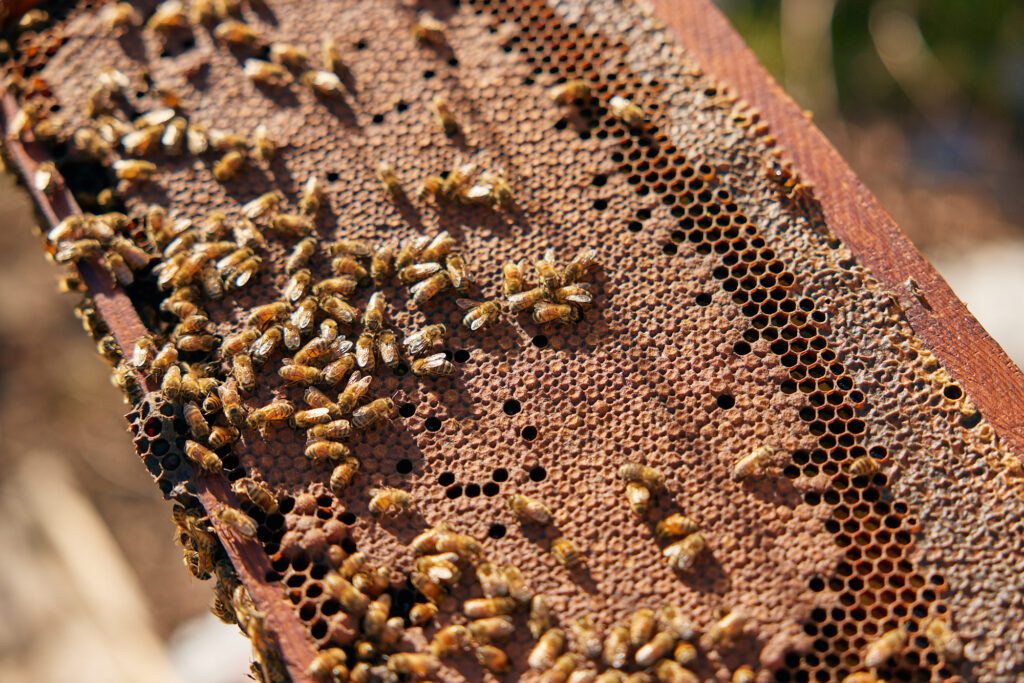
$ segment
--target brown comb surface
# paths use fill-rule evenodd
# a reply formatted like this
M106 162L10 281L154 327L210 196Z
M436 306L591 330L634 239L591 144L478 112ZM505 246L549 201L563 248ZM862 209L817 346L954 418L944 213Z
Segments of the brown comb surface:
M1021 463L909 326L900 299L887 291L832 232L810 186L785 187L765 169L790 171L770 127L640 6L611 2L272 2L243 5L239 14L267 45L286 42L307 48L317 69L322 38L336 38L344 65L342 97L319 97L297 79L284 87L259 87L242 75L243 62L266 49L232 49L213 36L213 23L162 37L139 26L114 34L93 2L74 6L47 28L17 37L12 68L46 82L40 100L57 105L65 130L51 149L66 182L86 208L113 177L67 151L71 131L89 124L83 106L102 66L117 68L132 80L127 102L139 114L162 106L158 90L174 91L187 121L249 137L261 123L280 146L272 162L249 160L237 177L218 183L212 171L221 154L150 155L158 175L146 184L118 183L116 195L139 224L151 203L199 224L217 209L237 221L243 204L274 188L284 193L283 211L296 212L303 185L314 175L325 183L315 231L321 246L310 267L317 280L331 273L323 246L341 237L397 244L415 235L450 231L477 281L468 298L501 299L503 263L525 259L527 281L538 283L532 264L550 248L563 264L585 247L596 250L592 303L577 324L534 324L527 313L508 314L486 330L468 331L452 289L417 307L399 281L361 287L349 300L361 310L373 290L388 295L388 326L401 338L432 322L447 325L444 349L457 370L448 378L415 377L406 356L395 372L378 361L369 398L393 397L397 417L348 441L362 468L340 496L327 484L333 467L304 457L305 434L287 425L245 430L233 449L220 451L226 478L199 476L181 453L188 430L177 406L152 392L129 415L140 453L166 495L216 511L224 504L240 506L258 522L257 545L215 525L258 610L271 615L267 650L281 649L292 678L302 679L315 650L345 646L351 668L363 626L345 613L322 579L357 550L390 571L391 617L427 599L410 584L413 537L439 522L478 540L489 562L519 567L533 591L549 597L562 627L587 617L603 632L641 609L677 605L701 635L731 609L744 612L747 625L730 643L698 645L693 671L724 682L746 663L761 681L835 681L866 669L865 656L882 636L903 628L909 640L877 669L879 679L1011 681L1024 674L1022 489ZM222 338L243 328L250 308L281 299L287 257L298 238L279 238L259 219L268 241L257 281L216 301L201 302ZM420 182L464 163L507 177L516 202L510 209L420 199ZM654 524L675 511L695 519L708 544L691 572L670 569ZM407 628L399 650L424 649L439 626L466 622L460 601L482 595L469 563L431 626ZM667 479L645 518L630 511L617 470L629 462L658 468ZM279 349L258 370L257 388L242 399L250 409L284 397L304 409L303 388L285 385L276 372L293 351ZM176 321L156 310L163 294L142 274L126 291L151 332L164 336ZM245 476L266 482L277 495L281 511L267 515L227 493L226 484ZM413 513L386 519L370 514L371 487L406 490L416 500ZM520 524L506 502L515 492L538 498L555 513L550 526ZM963 660L938 651L925 632L932 621L947 622L966 644ZM525 675L532 638L517 613L510 678ZM575 78L588 82L593 97L576 105L556 105L548 90ZM427 9L444 25L445 45L418 44L411 31ZM444 661L443 680L489 678L466 653ZM615 95L639 105L647 122L631 129L609 111ZM737 482L735 463L762 446L774 450L762 470ZM583 566L568 570L550 552L560 535L579 546ZM449 101L460 130L446 136L429 108L439 95ZM402 192L389 198L374 175L381 161L395 166ZM848 469L860 457L877 470L858 477ZM231 364L203 354L188 359L216 361L222 379ZM359 324L340 330L356 341ZM603 661L578 664L603 672Z

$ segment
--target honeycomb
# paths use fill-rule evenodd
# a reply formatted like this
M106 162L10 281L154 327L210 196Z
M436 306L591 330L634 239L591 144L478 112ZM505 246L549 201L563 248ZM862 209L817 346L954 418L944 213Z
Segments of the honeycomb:
M529 288L545 277L535 262L569 262L584 248L596 251L596 267L580 278L593 301L567 310L580 320L545 323L503 309L493 325L471 332L450 289L417 306L408 287L389 277L344 295L361 316L376 291L388 300L385 324L401 341L430 324L447 327L437 364L451 363L448 377L420 376L415 357L362 370L374 379L363 401L391 399L395 416L346 440L360 467L347 488L330 484L337 463L307 458L304 434L286 422L240 424L238 441L208 449L220 465L208 473L187 453L197 433L185 402L169 395L150 366L118 374L132 404L128 422L139 456L175 509L185 557L196 576L215 579L213 611L253 638L258 678L309 680L330 657L343 656L354 680L413 678L407 653L427 652L454 625L470 625L474 642L422 675L442 679L813 681L1024 680L1022 466L968 396L912 331L900 304L831 231L813 192L760 115L719 82L643 6L609 1L268 2L189 3L184 26L163 32L143 23L170 6L133 2L137 17L113 28L114 3L48 3L46 17L8 27L7 97L59 127L46 136L37 126L8 145L46 151L60 177L55 187L31 187L45 204L70 194L87 213L123 211L133 219L124 234L155 258L105 299L93 285L110 279L95 259L79 265L116 342L111 361L132 357L140 328L162 343L180 321L168 312L160 271L172 260L152 238L150 206L200 227L218 212L237 226L252 201L276 189L283 214L300 215L309 178L324 184L310 232L319 242L308 268L313 283L337 274L325 246L342 239L397 245L447 230L474 277L468 298L502 301L504 264L523 260ZM226 150L144 155L156 168L149 182L118 180L112 158L83 155L74 132L93 125L87 105L108 66L128 78L116 107L132 118L169 106L191 127L255 138L262 125L278 150L269 159L252 154L230 178L217 169ZM442 524L476 542L490 566L518 568L531 594L545 596L575 655L534 665L535 640L522 605L506 618L513 632L493 639L510 658L508 674L487 670L495 653L465 602L492 595L478 557L459 557L456 578L435 597L419 582L421 534ZM250 282L202 302L214 348L180 349L179 360L219 385L239 375L217 346L248 327L254 308L281 300L293 274L286 264L300 239L259 218L258 270ZM337 87L317 93L295 74L283 85L257 84L243 74L249 58L272 58L275 44L305 48L317 70L322 40L335 40ZM433 175L443 184L467 165L508 180L512 202L453 202L418 190ZM278 346L256 365L254 388L240 393L248 414L281 399L306 410L305 387L284 382L277 371L298 351ZM672 569L659 525L678 512L694 523L704 544L691 569ZM653 498L640 516L631 509L619 468L632 463L657 469L664 484L630 489ZM587 650L583 621L607 644L622 623L631 629L625 664ZM525 522L509 505L517 493L543 502L553 515L548 524ZM382 486L411 495L413 510L394 516L374 514ZM232 46L218 27L242 20L257 37ZM353 610L337 577L350 578L373 608ZM684 627L661 615L645 629L643 612L670 606L686 618ZM205 421L229 431L226 411L202 402ZM273 494L272 509L241 493L250 481ZM389 193L378 178L382 162L394 168L399 186ZM587 95L556 102L551 95L582 83ZM354 343L370 328L357 322L339 331ZM107 314L119 300L132 308L129 323ZM563 538L577 546L580 564L564 563ZM222 514L226 508L242 511L251 534ZM723 638L713 635L739 613L744 616ZM376 569L348 571L359 557Z

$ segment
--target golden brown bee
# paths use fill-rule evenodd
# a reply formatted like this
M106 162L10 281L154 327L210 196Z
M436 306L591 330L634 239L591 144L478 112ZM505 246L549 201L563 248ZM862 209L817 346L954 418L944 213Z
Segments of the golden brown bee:
M236 47L250 47L260 42L260 35L250 26L242 22L235 20L228 20L219 24L215 29L213 33L216 38Z
M508 595L523 607L529 606L534 594L521 571L515 565L508 565L502 568L502 572L508 585Z
M573 638L574 647L585 659L597 659L602 654L603 644L597 628L589 618L586 617L574 620L570 627Z
M634 514L641 517L645 516L649 509L652 498L651 490L642 484L637 482L629 482L626 486L626 497L629 505Z
M333 345L326 340L320 337L314 337L303 347L295 354L294 361L297 364L311 365L321 363L325 361L331 356L333 349Z
M351 582L335 571L327 572L323 580L328 590L341 604L344 611L351 616L360 617L365 613L370 603L370 598L362 593L353 586Z
M304 215L314 217L320 209L323 188L321 179L316 176L311 176L304 185L300 199L299 206L300 212Z
M706 540L702 534L695 532L665 548L663 554L668 560L670 566L679 571L688 571L693 568L700 554L706 548Z
M291 80L289 72L283 66L270 62L251 58L245 60L243 71L245 76L261 86L278 87L288 84Z
M642 608L635 611L631 617L629 625L629 640L632 647L637 648L650 641L654 635L656 630L657 624L654 611L648 608Z
M509 209L514 205L514 195L510 183L501 175L491 172L484 172L474 184L465 191L463 198L467 203L489 204L498 209Z
M221 345L221 354L228 357L235 355L244 351L252 345L260 336L259 330L253 327L247 327L240 331L225 337ZM258 320L264 323L263 316L267 316L265 322L269 322L277 317L276 311L273 315L269 309L263 309ZM257 310L253 308L253 313Z
M531 599L528 626L532 636L536 639L554 626L554 615L549 602L545 596L541 594L537 594Z
M176 365L171 365L164 375L161 385L161 391L167 400L177 403L181 397L181 389L182 375L180 367Z
M211 429L211 433L207 441L211 448L218 449L228 445L238 440L239 436L239 432L236 428L222 425L216 425Z
M167 0L158 5L146 24L149 29L163 33L179 30L189 29L189 21L182 5L178 0Z
M387 303L384 295L379 292L374 292L367 303L363 318L363 325L365 329L371 333L379 332L382 328L385 316Z
M730 679L731 683L754 683L756 679L756 674L752 667L748 665L743 665L736 669L733 673Z
M272 514L278 511L278 501L267 484L248 477L247 477L234 482L232 487L236 493L247 499L254 505L262 510L265 514Z
M460 254L453 253L447 255L446 262L446 269L452 285L457 291L463 291L472 284L472 279L468 272L467 266L463 258Z
M609 112L616 118L621 119L628 127L635 128L642 126L646 120L646 116L643 110L637 105L627 98L620 96L613 96L609 102Z
M417 235L402 242L401 247L396 254L394 266L396 270L400 271L408 265L425 260L421 256L427 245L431 243L431 237L427 235Z
M283 399L277 399L262 407L252 410L248 417L248 425L254 428L261 428L270 423L275 423L284 422L290 419L295 412L294 407L291 402Z
M346 69L342 60L340 51L337 46L336 41L332 38L328 37L323 39L321 51L325 69L340 75L345 73Z
M750 453L741 458L735 463L732 474L733 481L740 481L749 477L761 474L769 465L777 452L776 448L766 445L761 445L756 448Z
M349 672L347 666L347 655L342 648L333 647L318 653L307 669L306 673L315 680L328 681L340 681L349 679Z
M424 178L417 193L417 197L422 200L431 199L436 201L442 198L445 186L445 181L440 175L431 175Z
M338 495L345 491L358 472L360 464L356 458L348 457L343 459L341 463L335 466L332 472L329 482L331 489Z
M575 542L565 537L559 537L552 541L551 546L551 552L555 559L561 564L571 569L579 567L583 562L580 552Z
M469 623L469 631L476 642L483 644L505 642L515 633L515 625L509 616L499 616L475 620Z
M356 362L353 354L346 353L336 360L325 366L320 375L320 383L330 386L334 386L338 384L354 369ZM358 398L349 399L353 409ZM339 414L344 414L352 411L339 408ZM366 379L370 379L368 375Z
M134 182L139 182L148 180L155 176L157 172L157 166L151 162L140 160L119 160L114 162L113 167L116 175L118 179Z
M364 333L359 336L356 343L355 350L356 365L361 369L372 373L375 366L375 339L373 335L369 333Z
M475 567L476 575L482 591L485 597L503 597L509 595L509 588L507 578L501 567L496 566L489 562L483 562Z
M305 236L312 232L314 228L313 224L309 216L285 213L275 213L270 220L269 226L272 230L282 235L293 237L298 237Z
M591 248L581 248L575 257L566 265L561 274L561 280L565 285L575 283L588 274L590 270L594 268L596 264L596 251Z
M242 212L247 218L254 219L270 214L276 210L284 198L280 191L276 190L272 190L263 194L248 202L242 206Z
M377 337L377 349L383 363L392 369L398 366L401 359L400 354L400 350L395 333L391 330L383 330Z
M432 101L431 106L431 110L438 124L446 135L451 136L455 135L459 131L459 126L455 118L451 108L446 98L442 96L436 96Z
M527 662L531 669L543 671L552 667L556 659L565 648L566 640L565 632L559 628L551 628L541 635L528 656Z
M252 361L259 364L265 363L281 344L283 336L283 330L278 324L267 329L263 334L253 345L251 349L251 353Z
M271 61L293 69L300 70L305 68L309 60L309 54L305 49L295 45L282 43L274 43L270 45L270 55Z
M307 71L302 76L302 82L309 87L319 96L329 98L339 98L343 96L344 90L342 82L338 75L333 72L325 71Z
M631 482L639 483L654 491L664 488L665 480L664 476L661 472L654 468L634 463L629 463L620 467L618 471L618 476L628 483Z
M696 674L686 669L678 662L668 659L663 659L655 666L655 676L660 683L699 683L700 681Z
M348 460L351 456L351 449L344 444L335 441L323 440L317 440L307 444L304 451L305 456L314 462Z
M565 653L558 658L549 669L543 672L537 679L538 683L565 683L581 663L581 659L576 653Z
M234 178L241 170L245 164L245 158L241 152L237 151L229 151L215 163L213 170L213 175L218 182L227 182Z
M656 533L660 541L672 538L681 538L689 535L695 532L699 529L699 525L691 518L679 513L674 513L656 523Z
M187 440L185 446L185 453L188 459L200 467L203 471L211 473L218 473L222 471L223 465L219 457L213 451L194 441Z
M312 237L308 237L299 241L293 249L286 262L286 272L293 273L306 267L316 251L317 243L316 239Z
M210 427L203 415L201 410L195 402L189 401L183 407L183 415L188 425L193 438L200 440L204 440L210 435Z
M410 292L413 297L413 303L419 306L425 303L453 285L447 271L442 271L422 281L417 283L410 288Z
M372 375L363 376L357 371L351 375L345 389L337 398L338 414L346 415L354 412L358 403L367 392L372 382ZM375 424L378 419L391 416L393 405L389 406L383 403L373 404L386 399L377 399L377 401L360 408L361 414L362 426L356 424L353 416L352 425L357 429L365 428ZM354 357L351 357L351 362L354 366ZM330 365L323 371L326 374Z
M624 667L628 662L630 646L630 634L629 629L621 625L616 625L609 630L605 638L602 655L603 661L609 666L618 669Z
M512 312L519 312L533 307L542 302L548 293L546 288L542 286L514 293L507 296L509 308Z
M346 254L361 258L371 258L373 251L369 244L361 240L351 239L339 239L327 245L326 249L329 256L337 256L342 254Z
M291 424L298 429L306 429L313 426L326 424L333 419L330 408L324 407L319 408L313 408L306 410L296 411L291 419Z
M463 611L465 615L471 619L477 619L508 615L515 611L517 604L513 599L506 597L496 597L494 598L475 598L464 601L463 606Z
M454 374L455 369L453 364L446 358L444 353L438 353L425 357L414 359L411 364L411 369L414 374L418 376L441 377L449 376Z
M150 126L141 130L136 130L129 133L122 137L121 144L127 154L133 156L145 156L152 151L155 151L159 144L164 131L163 126Z
M408 265L399 272L399 280L404 284L413 284L424 280L442 271L443 267L440 263L434 262L421 262Z
M483 645L475 648L474 655L481 667L494 674L499 675L506 673L511 669L511 663L506 652L492 645Z
M567 304L557 304L544 301L540 301L534 307L532 318L535 323L540 324L555 322L563 324L570 324L579 320L579 311L575 308Z
M539 500L519 494L514 494L508 497L508 506L522 523L534 523L544 525L551 523L553 517L549 508L544 503Z
M684 666L691 664L697 659L697 651L693 644L684 641L677 644L674 650L673 657L676 662Z
M395 249L393 244L387 243L381 245L378 249L374 251L371 262L370 273L375 284L382 285L394 275L394 255Z
M385 593L370 603L363 618L363 635L372 640L378 640L383 632L391 607L392 602L390 595Z
M292 274L285 286L283 292L284 298L291 303L295 303L306 297L312 284L312 275L308 269L300 269Z
M716 622L711 625L700 640L701 647L706 650L718 649L729 644L742 634L747 620L746 614L740 610L733 609Z
M378 516L393 517L407 513L414 507L415 502L411 494L396 488L382 487L370 490L371 499L369 505L371 513Z
M389 162L382 162L377 166L376 173L376 178L380 181L384 191L388 195L394 197L402 192L401 184L394 165Z
M432 238L427 243L418 254L417 260L420 262L439 262L449 256L457 243L447 230L438 233Z
M878 472L879 468L877 460L869 455L865 455L859 457L852 461L848 467L849 475L855 477L870 476Z
M437 631L430 645L430 650L433 655L439 658L446 658L454 655L469 647L470 643L468 630L463 625L449 625Z
M328 295L321 298L319 302L319 308L329 315L339 323L348 324L354 323L358 317L358 310L347 302L340 298Z
M243 391L250 392L254 390L256 384L255 373L252 362L252 358L247 353L240 353L232 356L232 370L234 378L238 385Z
M902 652L907 643L908 637L906 631L901 627L896 629L889 631L870 643L864 650L863 659L864 665L870 668L882 667L889 659L898 655Z
M438 612L438 607L431 603L417 603L410 609L409 616L410 623L414 626L424 626L430 623L435 617Z
M410 653L404 652L390 655L387 664L388 669L400 675L422 678L434 675L441 668L441 663L438 658L431 654L425 653Z
M955 662L963 658L963 642L957 633L953 631L948 622L938 619L931 619L925 627L925 634L933 649L945 660L949 662Z
M584 80L574 79L552 87L549 91L552 100L557 104L565 105L584 102L590 99L591 95L590 87Z
M424 13L419 16L418 20L412 29L412 34L417 42L437 47L444 47L447 43L444 30L444 25L430 14Z
M330 294L346 297L352 295L356 290L358 286L357 280L347 277L339 277L327 278L320 281L314 286L314 294L320 296Z
M883 679L879 678L874 671L863 671L849 674L843 679L843 683L887 683Z
M391 419L396 413L396 408L393 400L389 398L378 398L368 404L355 409L352 413L352 423L353 427L359 430L364 430L383 422Z

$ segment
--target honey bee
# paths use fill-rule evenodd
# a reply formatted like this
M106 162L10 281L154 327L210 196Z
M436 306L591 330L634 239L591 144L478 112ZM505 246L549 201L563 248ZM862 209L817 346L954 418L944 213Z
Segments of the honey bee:
M202 413L201 409L197 406L195 402L190 401L183 406L183 415L188 425L193 438L200 440L204 440L210 435L210 427Z
M439 48L444 47L447 43L444 30L444 25L430 14L424 13L419 16L418 20L412 28L412 35L417 42Z
M443 267L440 263L434 262L421 262L405 266L399 273L399 280L404 284L414 284L442 271Z
M387 487L383 487L370 490L371 499L369 505L371 513L378 516L393 517L407 513L414 507L414 500L410 493L395 488Z
M650 641L656 631L657 624L654 611L648 608L642 608L635 611L630 619L629 630L629 640L632 647L637 648Z
M217 129L213 129L208 132L208 140L211 147L218 151L236 151L243 152L248 146L248 141L241 135Z
M306 267L316 251L317 241L314 237L308 237L301 240L295 245L286 262L286 272L290 273L294 273Z
M509 593L509 588L507 579L505 574L501 568L489 562L483 562L476 566L475 572L482 591L485 597L506 597Z
M216 180L222 183L227 182L234 178L241 170L245 164L245 158L241 152L235 150L228 152L215 163L213 170L213 174Z
M410 623L414 626L424 626L430 623L435 617L438 612L438 607L432 603L417 603L410 609L409 616ZM438 656L435 652L435 656Z
M344 354L341 357L325 366L320 375L320 382L325 385L334 386L341 382L355 366L356 362L353 354ZM358 397L346 400L351 403L351 408L354 409L356 403L361 395ZM339 414L344 414L352 411L339 408Z
M735 463L732 474L733 481L739 481L763 473L778 451L771 446L765 445L761 445L756 448L750 453L741 458Z
M161 385L161 391L166 399L176 404L181 399L181 392L182 374L179 365L171 365L165 373Z
M323 71L306 71L302 77L302 82L309 87L319 96L329 98L339 98L343 96L344 90L342 82L338 75L333 72Z
M465 163L459 165L452 169L444 180L441 189L441 198L447 200L461 200L465 198L465 193L470 184L472 178L476 171L476 165L472 163Z
M318 296L329 294L338 295L344 297L352 295L356 290L358 286L358 282L354 279L350 277L335 277L323 279L314 286L314 293Z
M582 80L574 79L555 86L549 89L549 93L553 102L561 105L565 105L583 102L589 100L591 96L591 92L589 84Z
M700 554L706 546L706 540L702 534L698 532L690 534L681 540L673 543L664 549L663 554L667 559L670 566L679 571L686 572L693 568Z
M258 44L261 40L259 34L249 25L236 20L226 20L221 23L215 28L213 33L216 38L236 47L248 48Z
M314 337L296 353L293 362L297 364L312 365L324 362L331 355L333 348L332 343L321 337Z
M351 457L351 449L343 443L327 440L316 440L307 444L304 450L305 457L315 462L347 460Z
M377 337L377 349L383 363L392 369L398 366L400 359L400 349L395 335L392 330L383 330Z
M131 182L140 182L148 180L155 176L157 172L157 166L151 162L133 159L131 160L118 160L113 163L113 167L117 178Z
M319 439L346 440L351 434L352 430L350 421L342 419L334 419L329 422L312 426L307 431L307 436L310 440ZM332 416L338 411L338 405L316 389L311 387L306 393L306 401L317 408L325 408Z
M369 604L366 612L363 617L363 635L372 640L378 640L383 632L391 607L391 596L388 594L383 594Z
M618 476L628 483L632 482L641 484L651 490L656 491L664 488L665 482L664 475L658 470L654 468L634 463L629 463L620 467L618 471Z
M238 495L243 496L253 504L267 514L272 514L278 511L278 501L268 486L264 483L248 477L233 482L232 488Z
M629 629L621 625L616 625L611 628L605 638L602 655L603 660L608 666L619 669L625 666L628 662L630 646L630 634Z
M360 465L359 461L353 457L346 457L337 465L333 468L329 483L332 490L337 496L346 490L358 472Z
M243 205L242 210L243 215L251 219L256 219L270 214L276 210L284 198L281 192L277 190L272 190L261 195Z
M444 627L437 631L430 645L430 651L435 657L442 658L446 658L452 656L469 647L470 643L468 630L464 626L455 624Z
M766 162L764 167L766 176L781 189L786 198L797 198L810 194L814 188L808 183L803 182L793 169L790 161L778 161L773 159Z
M333 419L330 408L324 407L305 410L296 411L292 417L291 422L293 426L299 429L305 429L313 426L326 424Z
M386 161L380 163L376 169L376 178L380 181L385 194L394 197L398 195L402 192L401 184L394 165Z
M372 373L375 366L375 337L370 333L362 333L357 340L355 356L357 366L361 369Z
M575 672L577 668L581 663L581 658L574 653L566 653L557 658L552 666L544 672L538 678L538 683L563 683L568 680L569 676Z
M282 319L288 315L290 308L287 302L283 301L278 301L266 304L252 308L249 314L246 318L246 325L253 328L265 329L268 324Z
M294 407L289 401L282 399L278 399L270 402L266 405L251 411L248 416L248 423L250 427L261 429L265 428L268 424L273 423L285 422L291 418L295 411Z
M358 317L358 310L347 302L340 298L328 295L321 298L319 302L319 308L339 323L348 324L354 323ZM311 316L308 323L312 322Z
M333 647L318 653L305 672L315 680L330 681L340 681L349 679L349 672L347 666L347 655L342 648Z
M469 631L476 642L483 644L498 643L506 641L515 633L515 626L511 618L504 616L499 616L475 620L469 623Z
M652 497L651 490L642 484L635 482L629 482L626 486L626 495L627 501L633 513L640 517L646 516L650 506Z
M320 208L323 189L322 182L318 176L311 176L304 185L300 199L299 208L302 214L308 216L315 216Z
M959 636L945 620L931 619L925 627L925 634L933 649L946 661L958 661L963 658L963 642Z
M354 428L359 429L365 429L392 416L394 411L393 402L389 399L378 399L356 410L358 403L367 392L372 382L372 375L363 376L357 371L351 375L344 391L339 394L337 402L339 414L344 415L359 412L360 418L359 425L354 414L351 421ZM354 364L354 356L351 362Z
M462 256L459 254L452 253L447 255L446 262L446 269L452 285L457 291L463 291L472 284L472 280L468 272L467 266Z
M138 26L141 22L138 14L130 2L118 2L109 6L104 10L103 15L105 21L108 28L115 32L123 30L133 26Z
M891 658L900 654L906 645L908 638L906 631L901 627L887 632L872 642L865 648L863 658L864 665L870 668L874 668L882 666Z
M547 289L542 286L528 290L515 292L507 295L507 300L509 305L509 309L513 312L519 312L533 307L542 301L547 295ZM508 284L508 274L506 271L506 284ZM516 268L518 271L519 267L517 264Z
M508 506L522 523L534 523L542 525L550 524L553 518L550 510L542 501L519 494L514 494L508 497Z
M189 30L189 21L181 2L177 0L168 0L158 5L146 24L149 29L162 33L168 33L177 30Z
M446 135L451 136L455 135L459 130L459 125L455 119L454 114L446 98L442 96L436 96L431 103L431 110L438 124Z
M444 353L439 353L424 357L415 359L411 362L411 369L414 374L418 376L441 377L449 376L455 373L454 365L446 358Z
M755 671L748 665L742 665L734 671L730 680L733 683L753 683L756 679Z
M243 391L250 392L254 390L256 385L255 374L251 357L245 353L239 353L232 357L232 370L234 378L238 385Z
M631 128L637 128L642 126L646 120L645 112L637 105L627 98L620 96L613 96L609 102L609 112L616 118L622 120L625 124Z
M218 449L228 445L238 440L239 436L239 432L236 428L227 426L217 425L211 429L211 433L207 440L211 448Z
M139 270L147 266L153 257L128 239L120 236L115 236L110 241L110 247L120 255L128 266L133 270Z
M345 73L346 69L342 60L340 51L335 40L329 37L327 37L322 40L321 49L322 59L326 70L340 75Z
M221 352L223 356L230 357L244 351L248 348L260 337L260 331L253 327L247 327L242 330L225 337L221 345Z
M557 562L568 568L573 569L577 568L582 565L583 561L579 550L575 542L565 537L559 537L552 541L551 546L551 552Z
M471 619L478 619L508 615L513 613L516 608L516 602L512 599L508 597L495 597L493 598L475 598L464 601L463 606L463 613Z
M165 131L164 127L160 126L150 126L141 130L136 130L129 133L122 137L121 144L127 154L133 156L145 156L150 152L156 149Z
M269 226L272 230L282 235L293 237L301 237L309 235L314 229L313 223L308 216L288 213L275 213L270 220Z
M677 638L684 640L690 640L694 638L696 632L692 624L685 616L682 608L675 605L666 605L659 610L658 617L658 629L672 634Z
M554 322L565 324L570 324L579 320L579 311L575 308L567 304L557 304L540 300L534 307L532 318L535 323L540 324L544 324Z
M659 661L655 668L655 675L658 681L665 683L699 683L700 679L693 673L677 662L669 659Z
M292 80L288 71L280 65L270 62L251 58L244 61L243 72L245 76L260 86L279 87L286 85Z
M413 302L417 306L422 305L453 285L447 271L442 271L422 281L417 283L410 288Z
M507 654L501 649L492 645L482 645L475 648L474 655L481 667L494 674L499 675L506 673L511 669L511 663Z
M222 471L223 467L222 461L216 453L201 444L191 440L187 440L185 444L185 453L188 459L201 468L204 472L213 473L218 473Z
M430 236L426 235L418 235L402 242L401 247L396 254L394 266L396 270L400 271L407 266L416 262L426 260L420 257L432 240Z
M525 578L521 571L513 565L508 565L502 568L502 572L508 585L508 595L514 599L517 603L523 607L529 606L534 595Z
M674 650L673 657L678 664L685 666L694 662L697 657L697 651L693 644L684 641L677 644Z
M559 628L550 628L539 637L537 642L528 655L527 662L531 669L543 671L551 668L554 664L556 659L564 650L566 643L565 632Z
M155 377L161 377L174 364L178 362L178 353L176 347L169 343L163 346L156 354L150 364L149 369L150 373Z
M586 659L597 659L602 653L603 644L596 626L588 617L577 619L570 625L570 630L572 634L575 649Z
M417 197L422 200L431 199L436 201L444 197L445 179L438 175L430 175L423 179L417 193Z
M554 626L554 615L550 604L546 597L541 594L536 594L531 600L528 621L528 627L532 636L536 639L540 638L542 634L546 632Z
M869 455L865 455L859 457L852 461L848 467L849 474L854 477L868 477L878 472L879 468L877 460Z
M446 327L442 324L434 324L426 326L406 337L403 343L408 353L413 356L419 356L439 346L443 343L444 337L446 333Z
M360 617L365 613L370 603L370 598L356 589L351 582L335 571L330 571L325 576L323 580L330 594L337 598L344 611L351 616Z
M740 610L734 608L716 622L711 625L700 640L701 647L706 650L716 649L727 645L741 635L746 624L747 618L746 614Z
M388 669L400 675L422 678L434 675L441 668L441 663L436 656L426 653L403 653L390 654L387 665Z
M591 248L581 248L574 258L566 265L562 272L561 277L562 282L566 284L571 284L576 282L587 275L596 265L596 251Z
M281 43L274 43L270 45L270 57L273 62L293 69L300 70L305 68L309 60L309 55L307 50L296 45Z
M182 151L186 140L187 122L183 117L177 116L167 124L160 141L166 152L172 155L179 155Z
M283 290L284 298L291 303L295 303L306 297L312 284L312 275L308 269L301 269L292 273Z
M696 532L700 526L691 518L679 513L674 513L659 521L656 526L656 533L660 541L671 538L681 538Z
M185 139L185 146L189 154L196 156L204 154L208 149L209 143L205 128L201 124L190 123L186 130Z

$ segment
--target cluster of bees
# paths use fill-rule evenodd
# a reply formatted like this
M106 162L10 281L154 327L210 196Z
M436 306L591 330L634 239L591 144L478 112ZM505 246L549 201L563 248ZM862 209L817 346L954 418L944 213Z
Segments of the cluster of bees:
M71 265L83 260L96 260L107 270L111 277L123 286L132 285L135 280L135 272L146 268L153 257L125 234L132 222L128 216L118 213L108 213L97 216L89 214L72 215L62 221L45 235L49 254L58 265Z
M909 636L906 629L901 626L883 633L866 646L862 654L862 663L867 670L852 673L844 678L843 683L888 683L878 675L877 669L904 653L909 643ZM922 624L924 635L932 649L947 662L960 661L965 653L962 639L951 627L947 621L940 619L929 619Z

